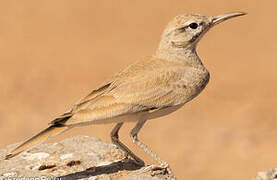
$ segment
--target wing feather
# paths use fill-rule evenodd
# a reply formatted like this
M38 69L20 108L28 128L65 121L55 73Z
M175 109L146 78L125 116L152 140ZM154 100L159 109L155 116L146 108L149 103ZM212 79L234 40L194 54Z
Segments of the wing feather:
M63 124L68 125L91 122L97 120L112 118L123 115L163 108L179 104L178 98L183 94L170 85L180 80L183 74L184 68L178 64L157 59L150 59L138 62L128 67L113 77L109 83L93 91L87 96L74 106L71 112L71 117L66 120Z

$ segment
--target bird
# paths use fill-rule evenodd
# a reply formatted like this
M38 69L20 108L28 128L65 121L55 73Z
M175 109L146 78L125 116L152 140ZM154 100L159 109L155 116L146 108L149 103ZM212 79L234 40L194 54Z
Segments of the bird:
M141 148L158 162L160 167L171 171L168 163L164 161L147 147L138 137L139 132L147 120L157 118L172 113L197 96L205 88L208 83L210 78L210 74L202 62L196 51L197 45L201 38L214 26L226 20L247 14L243 12L232 12L214 16L206 16L199 14L182 14L175 17L168 24L162 33L160 42L155 52L152 56L142 58L123 69L107 80L74 105L71 109L50 122L48 127L36 135L32 137L10 151L4 158L7 160L43 142L49 138L57 135L74 127L86 125L115 123L115 126L110 133L111 141L122 150L138 164L144 166L144 161L136 155L125 145L119 139L119 131L123 124L127 122L136 122L136 124L130 132L130 136L133 142Z

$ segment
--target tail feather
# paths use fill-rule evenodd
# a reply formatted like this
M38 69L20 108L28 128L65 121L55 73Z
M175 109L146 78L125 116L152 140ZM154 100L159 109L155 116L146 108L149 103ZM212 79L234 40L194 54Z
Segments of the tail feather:
M61 133L70 128L71 127L61 125L57 125L56 124L49 126L49 127L42 131L38 134L29 139L18 146L9 153L5 158L6 160L11 158L17 155L22 152L27 150L34 146L43 142L49 138L57 135Z

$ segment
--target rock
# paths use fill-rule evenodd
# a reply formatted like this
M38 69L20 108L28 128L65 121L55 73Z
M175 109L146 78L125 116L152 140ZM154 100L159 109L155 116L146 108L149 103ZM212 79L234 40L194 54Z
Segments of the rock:
M252 180L277 180L277 169L271 169L265 172L259 172L257 177L254 179Z
M131 180L165 180L174 179L174 177L168 174L163 170L156 169L143 167L136 165L132 159L126 159L124 153L113 144L105 143L94 137L82 136L79 136L67 139L60 142L51 144L41 144L15 157L8 160L3 160L8 151L19 144L10 145L6 149L0 150L0 179L8 179L8 177L16 178L23 177L28 178L40 177L40 179L52 178L57 177L67 180L83 179L98 180L103 179L108 180L112 179Z

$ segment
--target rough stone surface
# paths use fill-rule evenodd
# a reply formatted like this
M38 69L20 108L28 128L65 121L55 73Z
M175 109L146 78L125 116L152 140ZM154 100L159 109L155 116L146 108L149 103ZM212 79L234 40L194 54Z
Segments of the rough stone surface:
M270 169L270 170L263 172L259 172L257 177L254 179L252 180L277 180L277 169Z
M8 177L12 177L16 178L23 177L27 178L28 177L47 177L52 178L57 177L68 180L83 179L96 180L111 180L115 179L128 180L168 180L174 178L162 170L145 167L140 167L134 163L134 161L125 158L124 153L113 144L105 143L94 137L82 136L78 136L72 138L66 139L60 142L51 144L42 144L9 160L4 160L5 155L10 149L14 148L17 144L10 145L6 149L0 150L0 176L3 179L8 179Z

